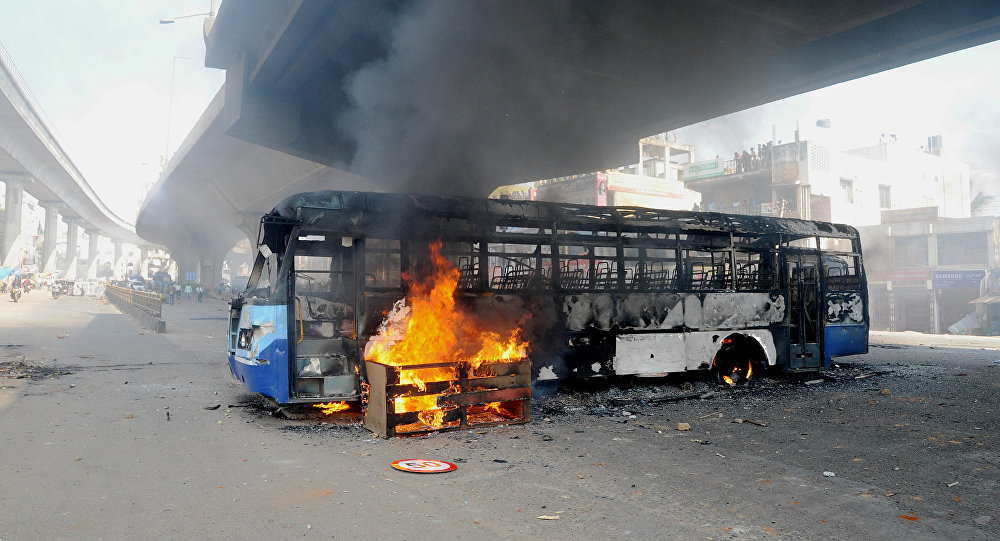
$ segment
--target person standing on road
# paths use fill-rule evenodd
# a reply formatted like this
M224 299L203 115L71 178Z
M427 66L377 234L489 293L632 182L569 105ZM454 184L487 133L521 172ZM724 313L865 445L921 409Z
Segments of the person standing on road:
M204 293L204 288L199 284L197 288L196 289L198 302L201 303L203 299Z
M163 286L165 287L163 288L167 290L166 294L167 293L169 300L169 304L173 306L175 299L175 292L173 287L169 285Z
M191 283L187 283L184 288L185 298L189 300L191 299L191 294L193 290L190 284Z
M176 282L173 286L174 292L176 296L176 300L179 301L181 296L181 286L177 283Z

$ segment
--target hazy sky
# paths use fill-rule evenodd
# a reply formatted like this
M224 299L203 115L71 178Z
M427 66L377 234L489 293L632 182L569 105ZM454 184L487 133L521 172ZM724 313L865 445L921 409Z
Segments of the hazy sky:
M109 207L127 221L134 221L143 185L156 180L166 147L171 88L171 71L176 59L170 129L170 153L178 147L224 81L224 72L204 67L203 16L182 19L171 25L159 25L158 19L207 12L210 0L5 0L0 21L0 39L72 160ZM943 134L946 153L968 162L979 185L1000 193L1000 97L1000 43L993 43L676 130L681 141L696 145L696 159L726 155L771 139L771 125L776 125L778 139L790 140L799 120L803 138L813 137L816 119L830 118L838 149L876 144L880 133L896 133L901 144L919 148L929 135Z
M224 81L224 71L204 68L204 45L201 16L181 19L172 25L159 25L159 19L208 12L211 6L210 0L4 0L0 13L0 40L67 153L108 207L126 221L134 222L143 185L157 180L167 140L167 119L170 108L171 76L175 56L188 57L176 60L170 129L171 153L177 148Z
M969 162L976 188L1000 192L1000 42L994 42L757 107L677 130L678 140L695 145L695 160L709 159L716 155L732 157L733 153L770 140L775 126L778 140L791 141L798 121L802 140L813 138L826 130L816 127L817 119L831 119L832 130L827 133L836 149L855 148L877 144L881 133L897 135L898 144L917 149L925 145L928 135L943 135L943 155Z

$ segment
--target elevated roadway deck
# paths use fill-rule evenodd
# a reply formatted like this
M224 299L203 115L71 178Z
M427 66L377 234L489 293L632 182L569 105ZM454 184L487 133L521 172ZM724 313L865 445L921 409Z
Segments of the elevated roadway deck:
M17 258L16 236L20 230L22 197L25 192L36 198L46 210L45 231L54 233L59 213L69 225L70 231L75 234L79 228L94 234L104 235L117 242L145 246L157 244L138 237L133 226L114 214L101 200L63 149L4 49L0 45L0 180L6 184L5 233L1 257L5 264L12 264ZM55 234L45 235L44 259L51 261L55 246ZM75 248L75 236L71 235L71 248Z
M618 166L634 162L635 142L641 137L991 41L1000 37L1000 3L992 0L845 0L821 3L806 2L717 0L693 2L643 0L623 2L437 4L420 0L326 2L319 0L226 0L214 21L208 21L206 66L227 69L227 81L145 204L136 224L141 236L169 246L174 254L187 248L189 265L214 267L232 241L244 234L254 239L258 217L285 195L313 187L485 195L498 185Z

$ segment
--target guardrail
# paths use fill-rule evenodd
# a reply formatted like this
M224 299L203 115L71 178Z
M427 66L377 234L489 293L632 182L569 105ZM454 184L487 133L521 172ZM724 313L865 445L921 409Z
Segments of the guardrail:
M105 295L108 300L123 312L127 312L136 317L142 322L151 326L155 332L165 332L165 322L161 319L163 298L162 294L139 291L119 286L107 285L105 289Z

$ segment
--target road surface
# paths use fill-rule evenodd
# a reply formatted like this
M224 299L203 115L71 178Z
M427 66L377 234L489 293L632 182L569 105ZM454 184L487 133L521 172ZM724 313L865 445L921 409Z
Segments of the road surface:
M225 357L225 302L214 299L163 307L168 333L149 333L101 299L51 296L36 290L17 303L0 300L0 430L4 435L0 473L0 539L267 539L570 539L1000 539L997 429L1000 341L875 332L870 354L844 359L824 377L768 378L749 390L716 389L697 377L639 380L565 390L552 397L535 399L531 424L388 440L374 438L351 418L335 421L279 419L231 379ZM458 464L456 471L435 475L393 471L390 462L407 458L436 458ZM706 399L672 399L712 391Z

